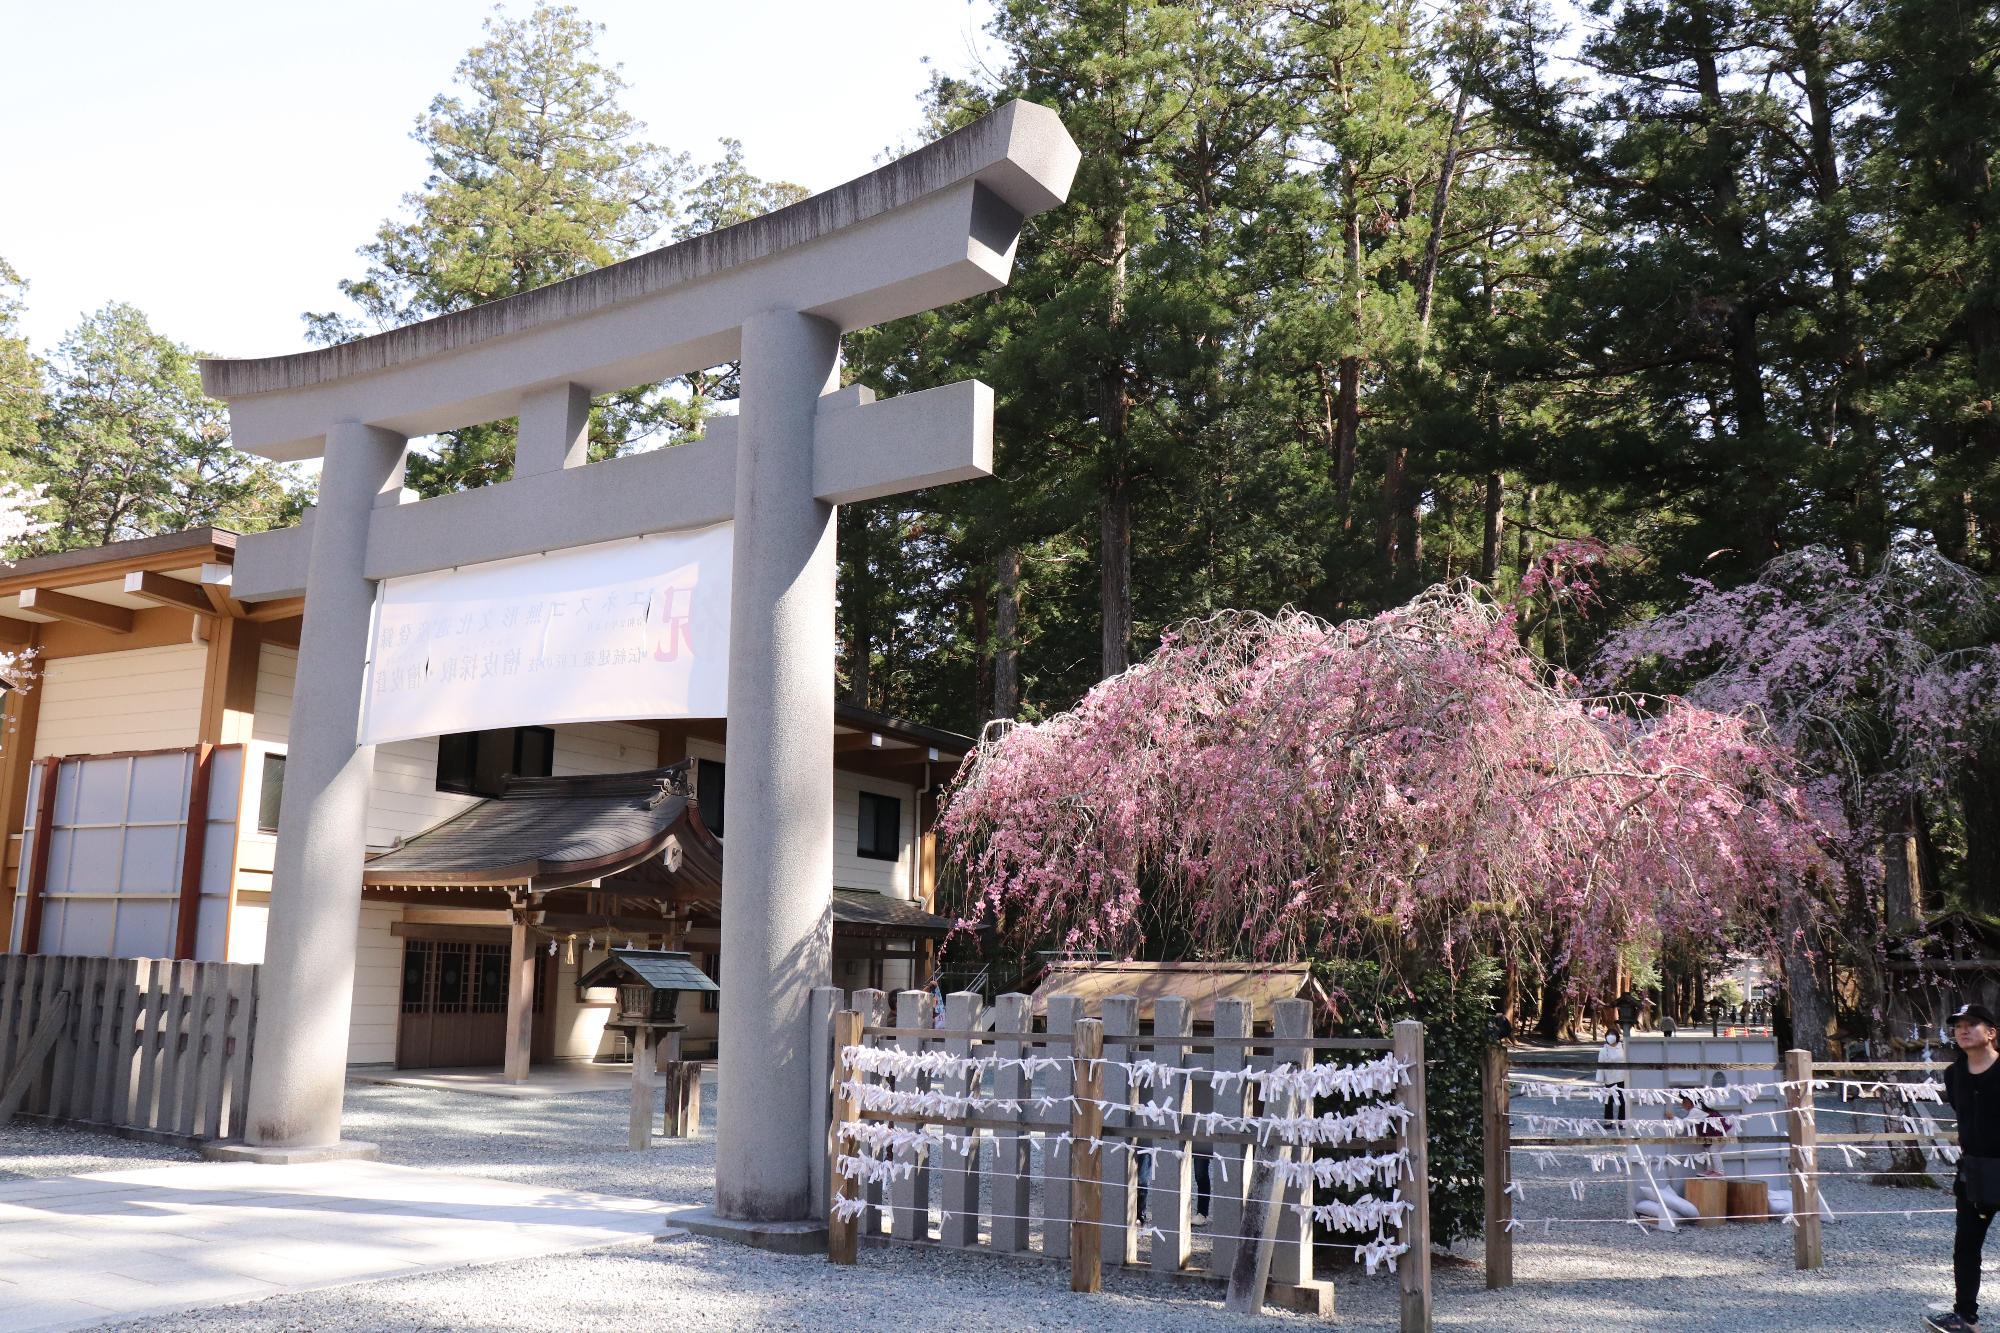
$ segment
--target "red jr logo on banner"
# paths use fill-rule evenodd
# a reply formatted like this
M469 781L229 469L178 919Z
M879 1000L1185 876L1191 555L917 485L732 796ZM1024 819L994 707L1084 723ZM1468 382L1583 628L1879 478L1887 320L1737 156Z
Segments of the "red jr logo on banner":
M660 592L662 611L659 636L655 641L653 657L656 661L677 661L684 649L690 657L694 652L689 630L694 589L689 587L667 587Z

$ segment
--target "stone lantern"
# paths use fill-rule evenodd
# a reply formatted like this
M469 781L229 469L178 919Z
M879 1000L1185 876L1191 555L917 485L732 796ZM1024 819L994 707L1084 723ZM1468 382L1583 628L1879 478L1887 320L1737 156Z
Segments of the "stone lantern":
M643 1150L651 1139L657 1075L663 1075L666 1086L665 1137L685 1137L694 1133L699 1123L700 1062L681 1060L680 1041L685 1025L676 1020L679 995L689 992L719 992L719 987L695 965L686 952L626 948L610 950L606 959L579 980L583 988L615 986L618 994L618 1021L633 1027L633 1083L629 1146Z

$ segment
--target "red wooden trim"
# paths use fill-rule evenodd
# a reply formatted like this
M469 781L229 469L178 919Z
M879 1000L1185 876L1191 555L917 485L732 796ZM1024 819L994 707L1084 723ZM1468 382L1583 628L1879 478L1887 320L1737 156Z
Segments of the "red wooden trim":
M182 959L194 959L198 935L202 872L206 846L208 811L214 744L203 743L193 749L194 766L189 794L180 885L180 898L174 957Z
M49 865L60 757L50 756L35 762L41 770L41 783L34 819L34 842L30 858L22 932L21 953L39 954L45 891Z

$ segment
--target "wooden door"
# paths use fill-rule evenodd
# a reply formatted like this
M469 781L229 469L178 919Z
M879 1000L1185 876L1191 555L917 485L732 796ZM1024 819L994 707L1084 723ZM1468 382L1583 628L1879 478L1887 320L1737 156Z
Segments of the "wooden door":
M505 1053L509 947L502 944L457 940L406 939L396 1063L398 1068L445 1068L503 1064Z

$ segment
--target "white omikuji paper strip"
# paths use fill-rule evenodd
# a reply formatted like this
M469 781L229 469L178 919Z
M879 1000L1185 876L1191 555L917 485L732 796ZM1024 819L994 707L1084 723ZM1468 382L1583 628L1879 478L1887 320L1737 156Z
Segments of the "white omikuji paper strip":
M1303 1098L1385 1096L1408 1083L1408 1063L1391 1055L1359 1063L1332 1063L1299 1068L1283 1063L1268 1069L1247 1068L1214 1070L1143 1059L1121 1061L1100 1059L1094 1063L1124 1070L1133 1089L1170 1088L1183 1079L1208 1078L1219 1093L1237 1085L1253 1085L1266 1101L1283 1095ZM1003 1069L1018 1070L1031 1079L1040 1072L1068 1066L1069 1058L1040 1056L967 1056L934 1049L913 1051L861 1046L843 1047L841 1063L850 1072L886 1077L934 1076L964 1079Z
M1342 1231L1375 1231L1374 1239L1360 1245L1336 1245L1336 1249L1352 1249L1371 1276L1382 1266L1394 1274L1397 1259L1411 1248L1385 1236L1381 1227L1399 1227L1413 1205L1400 1197L1381 1199L1368 1196L1350 1203L1286 1203L1287 1210ZM871 1185L890 1183L908 1175L906 1164L841 1157L839 1166L842 1177ZM852 1221L879 1207L901 1207L859 1199L833 1199L831 1212L842 1221ZM992 1212L993 1221L1035 1221L1027 1218ZM1145 1234L1163 1243L1167 1238L1158 1227L1146 1227ZM1227 1241L1257 1241L1249 1235L1230 1235ZM1097 1221L1092 1227L1111 1225Z
M1943 1084L1934 1080L1910 1083L1815 1079L1762 1081L1682 1088L1621 1088L1623 1098L1631 1104L1655 1106L1677 1104L1685 1097L1710 1108L1753 1100L1760 1094L1780 1095L1808 1087L1813 1095L1839 1088L1844 1097L1899 1097L1906 1102L1942 1102ZM1516 1090L1549 1100L1604 1100L1607 1086L1593 1081L1561 1080L1515 1073L1507 1077Z
M732 525L726 524L383 581L375 610L359 739L364 744L512 726L645 718L726 717Z
M1017 1114L1027 1103L1046 1110L1062 1105L1092 1104L1104 1110L1123 1113L1140 1124L1205 1135L1221 1132L1255 1134L1261 1142L1338 1146L1353 1142L1370 1142L1395 1136L1412 1114L1411 1108L1392 1102L1367 1103L1348 1113L1231 1116L1207 1112L1186 1112L1169 1103L1129 1103L1073 1097L1020 1099L991 1097L932 1089L895 1089L849 1080L841 1082L839 1093L852 1098L862 1110L933 1119L959 1119L975 1113Z
M1032 1151L1065 1151L1075 1139L1065 1131L1044 1136L962 1133L935 1127L912 1127L882 1122L855 1122L842 1127L842 1134L855 1146L875 1155L889 1154L903 1158L912 1164L927 1158L931 1150L967 1158L985 1142L1028 1140ZM1298 1186L1309 1182L1324 1187L1394 1186L1409 1175L1408 1151L1400 1149L1384 1153L1270 1163L1287 1186ZM1130 1140L1085 1138L1092 1151L1177 1158L1202 1149L1164 1145L1147 1145ZM1228 1179L1225 1157L1215 1156L1211 1162L1223 1181Z

